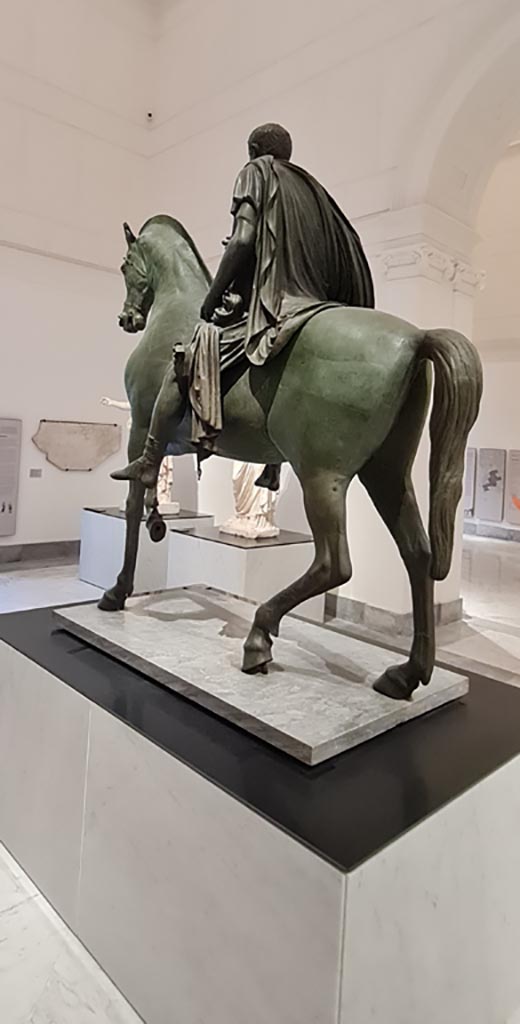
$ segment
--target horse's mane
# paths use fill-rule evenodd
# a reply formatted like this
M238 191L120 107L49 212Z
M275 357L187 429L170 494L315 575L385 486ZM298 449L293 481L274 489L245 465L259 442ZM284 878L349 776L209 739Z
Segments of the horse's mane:
M167 214L160 214L149 218L142 226L139 233L141 235L150 224L163 224L172 228L176 233L180 235L190 248L198 263L205 277L208 284L212 284L212 277L196 245L186 229L178 220Z

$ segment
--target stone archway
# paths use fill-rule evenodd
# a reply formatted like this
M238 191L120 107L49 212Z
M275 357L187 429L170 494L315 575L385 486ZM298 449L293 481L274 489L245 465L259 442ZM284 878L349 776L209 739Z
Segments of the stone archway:
M405 158L401 163L402 172L398 177L398 204L405 207L419 202L429 204L472 227L485 185L495 165L508 144L520 136L520 11L517 3L508 5L510 12L505 18L503 8L498 7L496 14L496 28L481 46L455 69L445 91L432 96L427 111L423 111L421 131L416 126L404 148Z

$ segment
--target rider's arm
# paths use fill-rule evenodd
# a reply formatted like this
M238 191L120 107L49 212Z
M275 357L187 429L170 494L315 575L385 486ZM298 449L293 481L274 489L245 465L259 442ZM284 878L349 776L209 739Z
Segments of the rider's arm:
M248 202L243 202L238 210L235 217L233 234L226 247L214 280L202 308L201 313L202 318L208 321L212 318L214 311L221 303L224 293L233 283L246 263L254 253L256 236L256 214L252 206Z

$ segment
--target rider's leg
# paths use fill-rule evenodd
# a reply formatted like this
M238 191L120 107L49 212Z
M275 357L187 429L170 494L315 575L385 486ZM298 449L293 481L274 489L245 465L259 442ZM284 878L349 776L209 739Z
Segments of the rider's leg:
M278 491L280 488L280 482L281 466L279 465L268 464L264 466L261 474L255 482L256 486L274 491Z
M166 373L154 407L148 435L141 456L123 469L114 472L110 475L116 480L139 480L148 488L152 488L156 485L162 460L167 446L184 415L187 398L180 391L175 365L173 361Z

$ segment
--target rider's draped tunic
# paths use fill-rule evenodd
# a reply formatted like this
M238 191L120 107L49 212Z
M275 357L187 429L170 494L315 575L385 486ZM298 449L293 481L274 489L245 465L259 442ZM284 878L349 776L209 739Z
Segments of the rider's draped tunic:
M340 305L374 307L374 292L371 274L358 234L329 194L308 172L292 163L264 156L247 163L239 174L234 187L231 212L235 218L243 204L249 204L254 212L256 224L255 257L251 265L247 313L237 324L223 328L201 323L197 328L190 356L190 398L193 411L193 441L206 441L220 430L220 376L226 370L246 361L259 366L279 353L309 319L324 309Z

